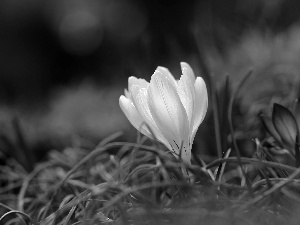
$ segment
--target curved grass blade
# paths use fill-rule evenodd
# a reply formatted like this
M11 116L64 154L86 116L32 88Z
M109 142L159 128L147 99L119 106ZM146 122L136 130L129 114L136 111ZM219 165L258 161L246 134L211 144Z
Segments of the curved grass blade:
M251 195L252 191L251 184L242 165L241 159L241 155L239 150L237 144L234 134L233 124L232 119L232 110L234 101L239 92L241 88L245 83L252 73L254 71L250 70L243 78L238 85L235 90L234 90L229 102L228 111L228 115L229 127L233 145L233 147L236 153L238 161L238 163L241 168L242 173L245 178L246 184Z

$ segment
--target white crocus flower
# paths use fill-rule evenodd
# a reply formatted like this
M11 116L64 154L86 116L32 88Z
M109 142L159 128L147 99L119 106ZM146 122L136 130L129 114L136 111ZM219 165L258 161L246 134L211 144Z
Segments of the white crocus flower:
M162 67L158 67L152 76L150 83L143 79L139 79L131 76L128 80L129 91L125 90L125 95L120 95L119 103L122 110L133 126L146 136L153 139L151 131L159 141L169 148L176 157L180 156L185 163L191 164L191 148L197 129L203 120L207 110L208 104L208 99L206 86L204 80L200 77L195 78L193 71L187 63L181 62L181 68L183 74L179 80L175 80L167 68ZM143 125L145 122L148 126Z

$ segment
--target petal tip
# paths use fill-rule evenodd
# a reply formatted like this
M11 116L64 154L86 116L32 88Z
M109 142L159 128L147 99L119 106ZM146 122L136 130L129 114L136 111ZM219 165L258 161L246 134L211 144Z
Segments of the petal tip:
M190 67L188 63L184 62L180 62L181 68L186 67Z
M164 67L160 66L158 66L154 73L151 77L151 80L153 80L153 78L158 77L163 77L167 78L171 82L174 87L176 87L176 81L174 77L168 69ZM151 84L151 81L150 82Z
M167 68L160 66L158 66L155 71L153 75L156 76L158 73L163 75L166 76L167 74L167 70L168 72Z
M197 77L195 81L195 85L201 85L199 86L206 89L206 84L203 78L201 77Z
M129 88L134 84L137 82L138 78L137 78L134 76L130 76L128 79L128 88Z
M135 79L139 79L134 76L130 76L128 79L128 82L130 82Z
M119 98L119 105L122 107L128 100L128 98L123 95L122 94Z
M194 84L195 81L195 77L194 72L190 65L189 64L185 62L181 62L180 64L181 66L181 70L183 75L189 77Z
M162 66L159 66L155 69L158 70L164 70L162 71L169 70L167 68Z
M145 80L146 79L138 78L137 78L133 76L132 76L128 78L128 87L130 91L131 86L136 85L140 87L141 88L147 88L149 84L150 83Z

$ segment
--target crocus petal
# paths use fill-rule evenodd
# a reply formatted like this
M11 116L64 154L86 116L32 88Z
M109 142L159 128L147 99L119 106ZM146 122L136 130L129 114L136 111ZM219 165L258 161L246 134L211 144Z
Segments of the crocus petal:
M188 136L189 131L188 120L185 110L181 102L176 89L173 83L169 79L167 74L161 72L161 70L156 70L154 74L152 75L149 88L149 96L148 101L151 114L158 127L164 136L169 142L171 144L178 155L179 149L182 142L188 142L185 140Z
M207 110L208 103L206 86L202 78L195 79L193 71L187 63L181 63L182 75L179 81L176 80L167 68L162 67L158 67L152 77L150 83L143 79L139 79L135 77L130 77L128 81L129 91L125 90L125 96L121 96L119 101L122 109L125 114L134 127L150 138L156 137L161 142L169 148L176 157L181 157L184 162L190 164L191 156L191 146L193 142L196 131L203 120Z
M147 129L150 134L150 138L154 139L153 138L151 134L151 132L152 131L155 136L158 140L164 144L169 148L170 146L168 142L165 137L161 134L161 131L160 131L152 117L148 104L148 96L147 89L143 88L141 88L137 85L132 85L130 89L131 94L133 103L134 104L136 109L140 116L143 120L143 122L147 124L147 125L152 130L150 131Z
M194 85L195 81L195 77L193 72L190 66L186 63L181 63L182 73L183 73L179 81L178 82L178 93L181 101L186 111L188 117L189 123L190 128L192 128L192 124L194 120L194 115L195 89Z
M180 63L181 67L181 68L183 75L184 75L188 76L191 80L193 84L194 83L196 78L195 77L194 73L192 69L189 65L190 64L184 63L186 62L182 62Z
M148 99L148 96L147 89L143 88L141 88L137 85L132 85L130 89L131 94L132 96L132 100L137 110L141 116L150 127L154 129L157 128L155 121L154 121L150 112L147 99Z
M126 98L131 99L131 96L130 92L126 89L125 88L124 93Z
M174 77L168 69L164 67L158 66L155 72L156 72L156 71L160 73L170 81L172 85L176 88L177 86L177 82Z
M144 126L142 126L142 124L144 121L144 120L138 112L133 104L133 102L129 99L122 95L121 95L119 99L119 103L120 107L127 118L133 126L143 134L150 138L152 138L148 129Z
M147 88L149 85L149 81L148 83L145 79L137 78L133 76L129 77L128 81L128 85L129 91L132 85L137 85L141 88Z
M194 120L191 138L191 142L192 142L195 135L199 126L202 122L204 118L207 111L208 103L208 98L206 85L204 81L201 77L197 77L194 85L195 87L195 107L194 116L195 114Z

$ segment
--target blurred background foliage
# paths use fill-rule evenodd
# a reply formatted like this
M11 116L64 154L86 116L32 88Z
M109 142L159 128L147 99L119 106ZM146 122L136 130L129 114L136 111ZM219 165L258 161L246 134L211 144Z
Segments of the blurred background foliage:
M94 147L95 143L110 134L121 130L126 132L125 140L135 140L136 133L120 110L118 104L118 99L127 85L128 76L137 76L148 80L158 65L168 67L177 79L181 74L179 62L186 61L192 66L197 76L203 76L207 82L208 76L203 68L205 64L206 72L213 74L220 94L228 73L232 88L251 67L255 70L252 77L239 96L234 121L237 131L237 136L248 140L249 145L254 145L251 139L261 135L260 129L251 129L258 126L257 116L260 111L266 110L274 101L289 106L298 95L300 57L300 35L299 18L300 2L296 0L197 0L184 1L174 0L1 0L0 6L0 148L5 154L9 154L11 148L28 148L38 152L41 158L45 151L54 148L61 148L68 145ZM214 132L210 105L207 117L199 130L196 145L202 149L215 148ZM23 135L20 147L14 146L18 139L18 129ZM13 121L18 121L16 127Z

